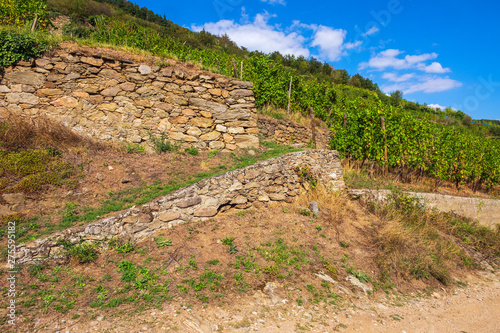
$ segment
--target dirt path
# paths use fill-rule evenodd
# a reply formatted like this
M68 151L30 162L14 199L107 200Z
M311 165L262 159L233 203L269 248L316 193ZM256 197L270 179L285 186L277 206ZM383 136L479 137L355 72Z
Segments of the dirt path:
M428 298L410 301L402 307L386 307L382 305L377 305L375 317L368 311L359 311L345 322L348 327L344 332L404 332L408 333L455 332L482 332L489 333L500 332L500 274L485 274L486 281L477 281L470 283L468 287L458 289L451 293L436 292Z
M166 306L161 310L147 310L139 315L125 314L121 317L114 316L107 318L105 314L89 321L72 320L63 316L39 319L34 332L198 332L202 333L211 332L372 332L423 333L440 332L473 333L491 333L500 332L500 271L495 274L483 273L481 277L471 277L467 283L450 291L440 290L424 296L411 295L404 299L398 294L376 299L370 298L359 292L339 287L339 293L344 289L343 304L335 309L324 304L300 306L294 301L281 296L287 293L277 292L269 297L260 295L236 297L233 305L211 306L196 308L182 305L182 299Z

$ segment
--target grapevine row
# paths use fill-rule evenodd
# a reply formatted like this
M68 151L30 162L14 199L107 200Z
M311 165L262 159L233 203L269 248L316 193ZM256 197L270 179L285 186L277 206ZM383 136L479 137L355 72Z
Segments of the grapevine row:
M357 100L347 102L340 103L335 108L330 119L332 132L331 148L338 150L342 157L347 157L364 162L369 161L398 170L412 170L418 173L431 175L437 180L436 185L442 180L453 181L458 188L461 184L469 184L474 192L483 185L488 189L500 183L500 141L471 133L465 129L433 123L425 119L419 119L408 113L396 108L376 103L365 105ZM385 124L385 131L382 127L382 117Z

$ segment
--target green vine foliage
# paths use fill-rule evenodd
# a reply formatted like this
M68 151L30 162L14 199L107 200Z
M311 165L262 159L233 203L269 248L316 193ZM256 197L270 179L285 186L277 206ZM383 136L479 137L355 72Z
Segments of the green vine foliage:
M347 101L343 100L335 106L330 123L332 132L331 148L338 150L342 157L348 157L354 160L371 161L394 168L410 168L429 174L437 179L453 181L458 188L460 184L469 184L475 192L482 184L489 188L500 183L500 141L486 137L459 127L447 126L434 123L426 119L420 119L400 109L378 103L364 103L358 100ZM381 117L384 117L386 129L382 131ZM387 148L388 160L384 160L384 147ZM344 113L348 120L344 124Z
M47 4L43 1L37 0L1 0L0 11L0 24L22 27L26 24L31 24L36 16L37 20L37 29L44 30L52 26L52 24L49 18L49 12L47 8Z
M5 31L0 31L0 69L10 65L19 60L28 60L31 58L36 58L45 52L47 45L36 40L35 38L28 35L21 35L16 33Z

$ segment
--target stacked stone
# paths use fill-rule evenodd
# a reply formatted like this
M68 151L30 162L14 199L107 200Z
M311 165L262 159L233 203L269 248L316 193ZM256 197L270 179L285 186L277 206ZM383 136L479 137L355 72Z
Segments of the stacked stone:
M312 141L312 134L311 127L292 122L284 119L275 119L265 115L259 114L257 119L259 132L267 139L282 144L300 144L307 146ZM315 127L316 147L318 149L325 149L329 147L330 132L328 129L321 127Z
M177 66L163 67L141 64L99 56L89 56L77 53L71 54L60 51L53 57L43 57L31 62L20 61L13 67L6 68L4 76L0 83L0 119L5 118L11 113L24 116L35 117L43 114L55 118L82 134L106 141L111 140L146 144L150 139L149 132L157 136L165 132L171 141L201 149L224 149L230 151L239 148L258 148L256 112L251 82L238 81L224 76L198 70L190 70Z
M51 257L56 257L61 248L56 242L62 238L76 244L81 240L101 240L115 238L126 239L134 242L150 238L155 232L195 219L206 219L232 208L239 209L266 207L269 203L283 201L290 202L298 195L301 189L307 189L309 184L301 175L305 171L319 182L334 190L341 190L344 185L338 152L327 150L321 151L310 150L284 155L241 169L228 172L222 175L206 179L139 207L135 207L114 216L83 226L75 227L42 239L17 246L17 258L19 263Z

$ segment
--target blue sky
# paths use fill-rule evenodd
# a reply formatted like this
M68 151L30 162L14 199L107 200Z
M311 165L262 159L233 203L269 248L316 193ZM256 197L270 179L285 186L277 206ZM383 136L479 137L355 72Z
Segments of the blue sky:
M218 35L227 33L232 40L250 50L258 50L268 53L276 50L284 54L311 56L329 63L338 69L346 69L352 75L358 73L373 80L387 93L396 90L403 90L405 99L430 105L459 109L475 118L500 119L500 24L498 18L500 3L492 0L465 1L409 0L296 1L292 0L192 0L183 2L138 0L133 1L167 17L174 22L195 31L204 29Z

